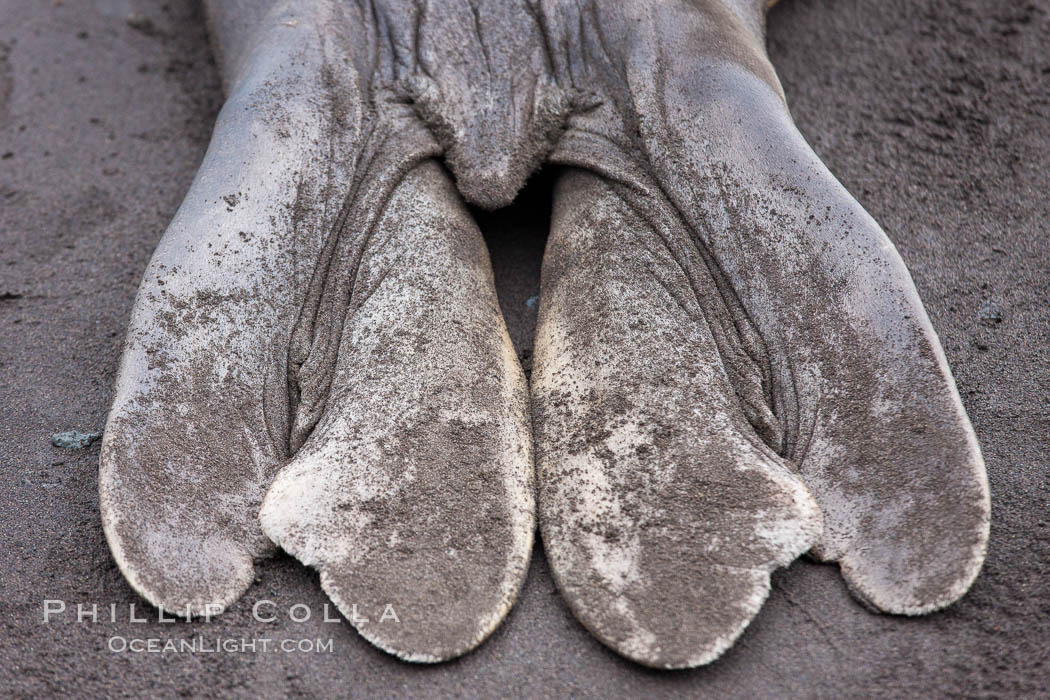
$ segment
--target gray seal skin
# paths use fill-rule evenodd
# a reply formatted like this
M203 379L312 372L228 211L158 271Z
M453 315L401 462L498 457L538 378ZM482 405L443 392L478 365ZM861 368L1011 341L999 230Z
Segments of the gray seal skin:
M204 614L234 602L253 581L253 560L281 548L319 570L325 591L366 639L406 660L439 661L467 652L486 638L510 609L528 564L536 513L557 584L576 617L610 648L649 667L678 668L707 664L733 644L769 594L769 573L804 553L839 564L852 593L872 609L911 616L943 608L965 593L982 565L988 535L989 493L980 452L937 339L905 267L886 235L824 167L795 128L763 44L765 3L748 0L417 0L261 2L214 0L205 4L228 97L200 172L147 269L135 306L102 450L99 492L104 528L115 558L133 587L154 604L177 614ZM542 281L531 402L499 311L484 243L463 202L491 209L508 204L542 163L560 166Z

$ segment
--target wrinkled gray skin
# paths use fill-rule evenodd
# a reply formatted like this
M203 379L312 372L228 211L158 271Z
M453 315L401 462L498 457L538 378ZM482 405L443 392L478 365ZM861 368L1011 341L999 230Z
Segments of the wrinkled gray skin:
M282 548L319 571L325 591L367 639L406 660L435 661L461 655L485 639L511 607L528 563L536 512L557 583L578 619L611 648L645 665L670 669L708 663L730 646L764 602L772 570L807 552L838 565L855 596L878 611L916 615L944 607L965 593L981 566L988 534L989 496L980 452L938 342L903 263L885 234L817 159L794 127L763 45L764 5L753 0L421 0L260 2L211 0L207 10L228 96L200 171L145 274L135 307L102 453L100 482L103 522L114 556L133 587L154 604L177 614L204 614L234 602L253 581L253 560ZM542 163L561 166L544 266L531 403L498 308L487 253L464 202L492 209L508 204Z

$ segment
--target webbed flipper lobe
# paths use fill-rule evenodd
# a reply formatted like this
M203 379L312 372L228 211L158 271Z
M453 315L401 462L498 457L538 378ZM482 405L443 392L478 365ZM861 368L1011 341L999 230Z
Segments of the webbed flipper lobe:
M355 301L348 316L325 414L300 450L273 482L260 513L264 531L282 548L321 572L321 585L353 625L372 643L409 661L434 662L458 656L482 642L510 610L528 567L534 527L531 439L525 379L500 314L485 244L443 168L427 162L408 175L398 186L385 209L355 280ZM389 605L397 618L380 618Z
M256 521L258 509L269 483L287 454L287 340L305 297L314 264L338 212L316 207L304 216L303 202L338 201L347 195L347 166L360 141L359 113L332 98L357 94L357 74L345 70L334 85L315 68L348 60L336 43L321 41L322 27L339 21L334 8L318 3L313 14L277 9L243 35L244 56L217 121L208 152L183 202L149 263L135 302L101 452L99 487L103 526L114 557L131 585L150 602L172 613L200 615L225 607L240 597L253 580L253 560L275 551Z
M771 570L789 563L817 542L822 528L819 509L793 468L757 438L720 363L717 346L688 282L686 266L703 262L676 260L652 225L639 216L611 185L584 171L563 175L556 190L554 220L546 254L533 377L533 402L537 444L540 520L545 546L556 579L574 614L600 639L634 661L660 668L690 667L710 662L733 643L766 599Z

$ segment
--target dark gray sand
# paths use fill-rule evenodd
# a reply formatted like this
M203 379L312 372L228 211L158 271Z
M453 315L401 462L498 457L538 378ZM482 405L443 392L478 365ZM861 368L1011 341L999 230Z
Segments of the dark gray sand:
M97 443L79 450L53 447L50 436L63 431L97 432L102 427L133 295L149 255L178 205L204 152L221 95L199 11L193 2L150 0L0 0L0 536L0 696L270 695L599 697L660 696L1046 696L1050 691L1050 63L1050 5L992 0L784 0L770 15L770 45L796 119L815 150L896 241L941 338L985 453L993 496L992 537L987 562L971 593L948 611L915 620L869 613L849 596L835 568L801 561L775 575L770 600L735 647L710 667L688 672L653 672L620 659L591 638L560 601L539 545L519 603L491 640L462 660L434 667L408 666L368 646L348 625L322 622L324 599L314 574L286 556L258 566L258 582L229 612L211 623L162 623L125 583L108 553L97 511ZM483 216L508 325L527 368L536 313L526 301L537 293L546 191L540 176L517 211ZM216 638L331 641L331 652L117 653L121 639L193 639L214 647ZM76 622L75 603L98 604L99 623ZM43 623L44 599L65 600L68 611ZM313 612L310 622L293 622L289 608L301 602ZM267 600L260 612L277 615L274 623L253 620L253 604ZM130 602L149 623L129 622ZM106 621L115 603L117 623Z

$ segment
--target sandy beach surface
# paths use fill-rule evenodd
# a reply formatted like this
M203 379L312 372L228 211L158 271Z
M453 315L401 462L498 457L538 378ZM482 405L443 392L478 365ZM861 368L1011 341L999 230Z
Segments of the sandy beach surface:
M97 446L61 450L49 442L56 431L101 431L135 290L148 258L185 193L206 147L222 94L197 3L183 0L0 0L0 697L184 696L527 697L1047 697L1050 684L1050 3L988 0L784 0L770 13L769 46L799 126L819 155L889 233L908 265L943 344L985 454L993 497L992 538L985 568L967 597L946 612L915 619L872 614L851 599L835 567L800 561L774 575L770 599L736 646L714 665L689 672L653 672L608 652L575 621L556 591L540 545L520 598L506 622L482 648L453 663L429 667L408 666L370 647L346 623L323 621L325 598L313 573L285 555L259 565L257 582L231 610L211 623L166 623L128 587L109 554L98 515ZM524 195L525 206L479 218L486 229L506 317L526 368L530 361L549 180L540 176ZM113 651L115 639L321 640L331 651L163 653ZM98 621L77 620L76 603L98 604ZM45 600L64 601L68 609L44 623ZM269 600L262 610L273 622L254 619L253 605ZM129 620L131 603L146 623Z

